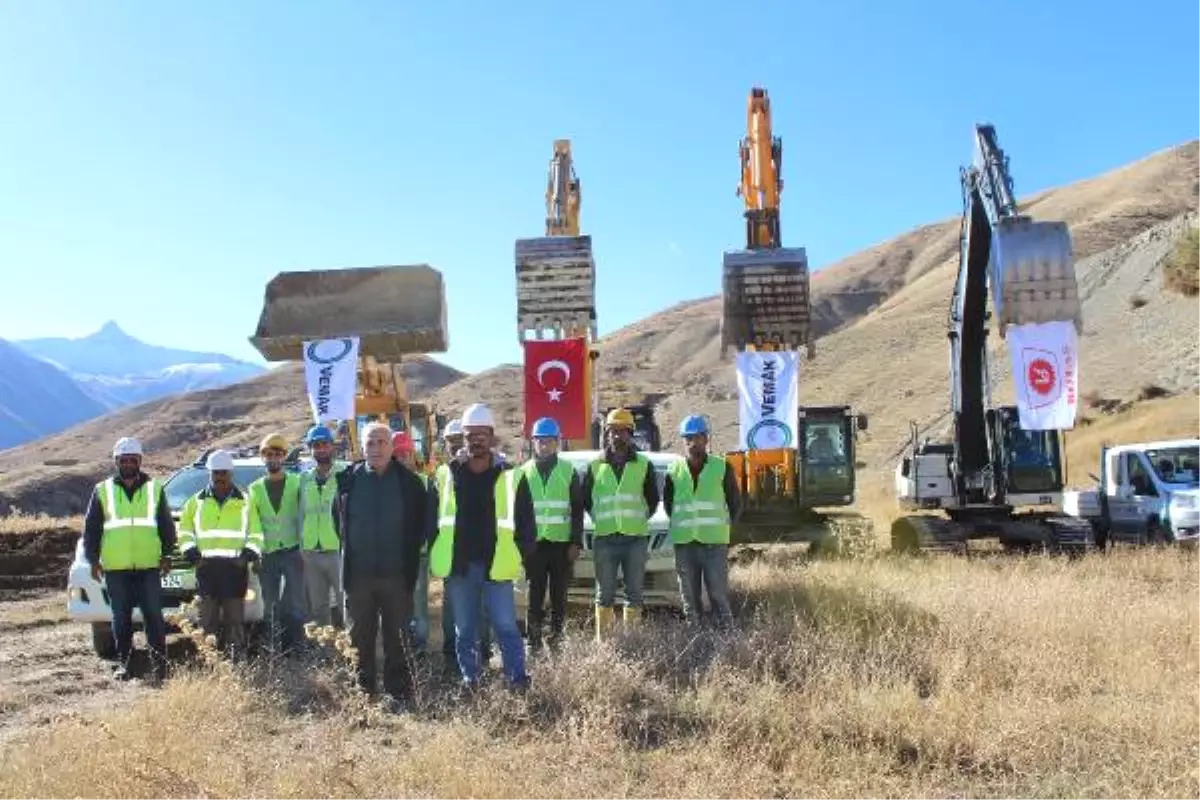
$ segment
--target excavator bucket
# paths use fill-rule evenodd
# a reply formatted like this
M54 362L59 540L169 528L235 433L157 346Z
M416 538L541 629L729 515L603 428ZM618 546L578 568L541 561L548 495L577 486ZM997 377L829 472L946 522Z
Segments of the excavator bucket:
M250 340L267 361L302 360L303 341L358 336L360 356L371 356L383 363L397 363L407 354L445 352L449 347L443 274L425 264L420 265L282 272L269 281L256 333Z
M1002 220L993 228L990 262L990 278L993 288L992 294L1001 337L1008 326L1055 321L1070 321L1082 334L1082 312L1074 266L1071 239L1066 222L1034 221L1026 217L1011 217Z
M811 308L807 259L805 248L776 248L770 249L734 251L725 253L723 267L723 314L721 327L722 353L726 354L730 348L742 350L751 345L760 348L766 345L797 349L806 348L811 358L814 351L811 330Z
M527 332L533 332L538 339L548 329L558 338L590 335L593 340L598 338L595 302L595 266L590 235L577 236L554 236L516 240L515 247L517 295L518 340L525 341Z

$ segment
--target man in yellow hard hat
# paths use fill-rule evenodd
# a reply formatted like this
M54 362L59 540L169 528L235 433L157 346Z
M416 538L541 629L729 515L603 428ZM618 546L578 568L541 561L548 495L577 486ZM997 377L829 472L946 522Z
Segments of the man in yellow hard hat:
M303 559L300 549L300 477L298 473L285 470L283 465L289 449L288 441L279 433L272 433L262 440L259 451L268 472L250 484L247 491L251 512L260 522L264 542L260 576L264 607L264 617L272 650L288 650L301 642L307 607L303 573Z
M633 415L623 407L609 412L605 421L605 447L602 456L591 463L582 486L585 508L594 521L593 558L596 580L596 639L603 639L615 624L615 599L618 570L623 578L625 590L624 622L627 627L640 622L643 608L643 591L649 539L648 521L659 505L659 494L653 466L647 456L637 451L632 439L635 425Z

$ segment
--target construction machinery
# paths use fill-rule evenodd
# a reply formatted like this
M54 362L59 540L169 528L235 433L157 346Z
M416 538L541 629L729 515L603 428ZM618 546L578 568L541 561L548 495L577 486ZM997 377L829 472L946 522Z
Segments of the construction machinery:
M910 448L895 470L897 504L905 511L936 511L940 514L909 514L892 522L892 549L965 551L969 539L997 539L1007 549L1043 548L1079 552L1092 546L1092 532L1087 522L1062 514L1064 436L1057 430L1022 430L1017 407L992 405L987 339L990 295L1001 339L1010 326L1065 320L1082 332L1082 318L1068 227L1063 221L1035 221L1018 211L1008 158L1000 148L993 125L978 124L974 134L974 164L959 171L963 198L959 268L948 315L951 379L952 439L946 443L920 440L917 424L912 422Z
M434 469L435 444L446 419L430 406L410 400L401 371L402 360L411 355L444 352L448 349L445 289L442 274L426 264L417 265L283 272L275 276L266 287L264 304L252 343L267 361L302 361L304 342L359 337L355 419L338 421L340 455L349 459L362 459L361 430L369 421L386 422L394 431L409 431L422 468Z
M854 552L873 547L874 533L870 520L847 507L855 503L856 436L867 428L867 418L846 406L800 407L795 446L726 452L726 461L737 476L744 500L744 509L732 532L735 543L801 541L819 549ZM746 136L739 142L741 181L737 193L745 203L746 249L724 253L723 282L722 351L804 351L811 360L815 355L809 273L805 248L783 248L780 219L782 140L773 133L770 101L766 89L753 87L748 99Z

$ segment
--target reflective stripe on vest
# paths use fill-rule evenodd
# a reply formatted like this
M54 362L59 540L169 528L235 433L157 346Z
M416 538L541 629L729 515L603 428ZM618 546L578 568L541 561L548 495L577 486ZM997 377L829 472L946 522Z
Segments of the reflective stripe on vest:
M592 496L592 516L596 537L620 533L626 535L648 535L648 516L643 488L650 465L649 459L643 454L637 452L634 459L625 463L619 483L612 467L607 461L600 459L592 463L590 469L593 477Z
M522 559L515 541L515 529L514 518L516 489L518 482L513 469L502 470L495 484L494 497L496 517L496 540L495 549L488 576L491 581L515 581L522 575ZM430 573L436 577L445 578L449 576L453 566L457 511L456 494L452 473L448 470L439 474L438 534L430 553Z
M339 539L334 525L333 506L337 496L336 474L341 470L331 469L323 485L316 480L315 469L303 474L300 479L300 502L303 508L303 525L301 533L301 545L305 551L334 551L339 549Z
M249 501L229 495L223 504L218 504L214 497L207 497L201 503L199 493L189 499L180 518L180 551L185 552L196 547L203 558L238 558L243 548L249 549L262 556L262 534Z
M724 494L724 481L727 465L723 459L708 455L700 473L698 482L694 485L688 462L684 460L672 462L668 470L672 480L673 500L669 527L672 543L679 544L698 542L704 544L728 544L730 539L730 522Z
M548 476L544 481L535 460L530 459L520 468L529 487L535 511L539 540L566 542L570 541L570 486L575 471L570 464L559 458Z
M151 478L136 490L131 499L123 488L118 490L116 479L110 478L97 485L97 492L104 515L100 554L101 566L107 571L113 571L156 568L163 554L157 523L157 510L161 493L157 482Z
M285 473L283 491L278 512L271 502L267 487L268 477L264 476L255 480L248 488L249 501L254 504L254 510L257 514L263 535L265 554L298 546L300 537L299 528L299 476L294 473Z

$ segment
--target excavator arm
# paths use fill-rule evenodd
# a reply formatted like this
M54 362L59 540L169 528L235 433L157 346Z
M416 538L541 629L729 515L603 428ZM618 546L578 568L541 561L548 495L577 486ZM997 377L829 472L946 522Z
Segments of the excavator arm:
M554 151L548 175L546 197L547 212L546 225L546 236L580 236L581 184L575 173L569 140L562 139L554 141Z
M739 145L742 167L742 179L736 193L744 199L745 209L747 249L753 250L782 247L780 230L779 201L783 186L781 175L782 144L780 138L773 136L769 97L764 89L752 89L747 108L747 136Z

